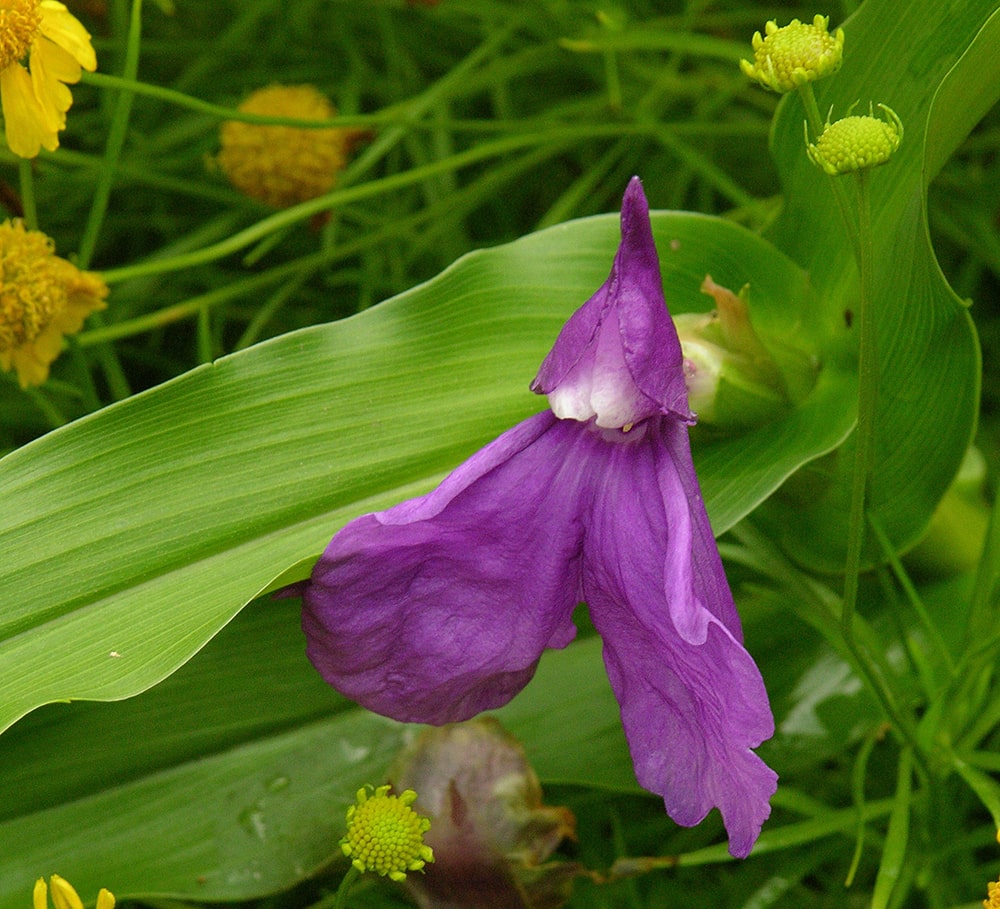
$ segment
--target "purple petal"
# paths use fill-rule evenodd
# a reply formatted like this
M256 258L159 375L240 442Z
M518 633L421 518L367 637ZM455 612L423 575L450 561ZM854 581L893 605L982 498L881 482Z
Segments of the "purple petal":
M664 420L635 445L620 445L596 490L588 525L584 559L584 593L593 623L604 640L606 665L621 711L639 784L662 796L670 817L688 827L701 821L711 808L718 806L729 834L731 854L740 858L748 854L770 812L769 802L778 778L751 750L773 734L773 721L760 672L742 645L739 622L696 485L684 426Z
M513 428L462 465L430 494L349 523L334 537L302 591L308 656L329 683L371 710L405 721L446 724L507 703L530 679L544 648L565 646L573 637L572 609L585 598L594 624L604 639L606 660L640 784L662 796L670 816L685 826L698 823L713 807L720 808L734 857L748 854L767 816L777 777L751 750L774 732L762 677L742 644L742 632L695 476L687 435L688 407L680 345L664 301L645 196L634 178L622 207L622 240L609 279L567 323L532 384L554 407Z
M688 406L680 343L664 300L657 253L649 219L648 205L638 178L633 178L624 196L621 217L622 239L607 282L567 321L531 386L534 391L548 395L555 414L584 421L596 415L597 426L616 428L638 422L655 414L671 414L687 423L694 422Z
M529 681L545 647L564 647L576 633L570 615L579 598L583 525L581 484L586 476L587 449L598 439L577 424L558 421L545 411L510 430L459 467L434 492L375 515L365 515L348 524L334 538L316 566L304 594L303 626L308 640L307 654L328 683L371 710L400 720L436 723L458 721L505 703Z

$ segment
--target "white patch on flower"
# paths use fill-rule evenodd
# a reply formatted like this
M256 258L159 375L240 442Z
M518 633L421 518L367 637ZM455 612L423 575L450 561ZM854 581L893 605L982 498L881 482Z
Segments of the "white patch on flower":
M592 404L592 374L574 376L575 381L565 380L547 395L550 408L559 419L570 419L585 422L595 416L596 412Z
M550 408L557 417L585 422L594 418L596 426L606 429L623 429L648 415L642 412L643 396L637 387L625 360L617 319L608 319L600 326L592 353L581 360L548 396Z

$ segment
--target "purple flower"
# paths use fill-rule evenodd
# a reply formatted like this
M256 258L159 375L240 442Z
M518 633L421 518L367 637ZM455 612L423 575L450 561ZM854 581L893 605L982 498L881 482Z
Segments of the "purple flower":
M768 815L777 777L751 750L773 734L773 721L761 675L742 643L741 627L705 510L691 458L687 427L695 420L688 408L681 347L664 302L659 266L641 183L634 177L626 191L621 216L622 240L607 282L567 322L531 387L549 398L551 408L510 429L455 470L432 493L350 522L334 537L301 591L308 657L330 684L365 707L398 720L438 724L462 720L506 703L528 683L545 648L563 648L574 638L573 608L584 600L604 644L604 657L640 784L663 797L668 814L682 826L698 824L714 806L720 809L735 857L746 857Z

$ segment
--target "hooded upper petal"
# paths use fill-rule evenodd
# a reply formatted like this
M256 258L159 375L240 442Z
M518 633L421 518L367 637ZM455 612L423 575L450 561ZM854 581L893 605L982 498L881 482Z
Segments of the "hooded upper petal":
M626 191L621 212L621 242L607 282L567 321L531 386L534 391L548 395L550 405L556 416L584 421L593 418L598 426L611 429L631 426L655 414L671 414L687 423L694 422L688 406L681 347L664 300L658 257L649 220L648 206L639 178L632 178Z
M439 723L457 721L505 703L528 682L545 647L564 647L576 634L570 615L579 598L583 520L579 485L586 476L587 449L594 443L546 411L511 429L458 468L433 492L380 513L362 516L345 526L328 545L303 593L307 655L328 682L369 709L400 720Z
M769 812L777 777L751 750L773 734L773 721L760 672L743 646L740 624L701 499L690 456L686 427L675 421L658 421L636 444L611 446L613 457L593 491L585 540L583 590L595 626L602 637L609 678L621 707L623 723L640 785L662 796L669 815L681 825L697 825L713 807L719 807L730 838L730 852L739 858L748 854Z

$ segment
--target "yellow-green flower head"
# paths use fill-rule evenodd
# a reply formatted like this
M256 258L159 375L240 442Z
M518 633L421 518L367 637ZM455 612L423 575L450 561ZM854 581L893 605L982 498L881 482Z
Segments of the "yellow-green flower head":
M226 120L220 130L221 150L215 161L234 187L248 196L278 208L287 207L327 193L333 188L338 174L345 166L351 151L363 133L355 128L304 128ZM238 110L245 113L305 120L328 120L336 116L336 109L316 87L307 85L271 85L254 92L239 105Z
M898 116L887 106L879 104L879 109L885 114L886 120L875 117L871 108L868 115L852 115L831 123L828 121L816 144L809 144L807 127L806 132L807 152L812 162L832 177L876 166L886 163L899 147L903 137L903 126Z
M0 89L7 144L12 153L23 158L34 158L42 147L53 152L59 145L58 133L66 127L66 113L73 101L69 85L79 81L82 69L94 72L97 62L90 35L79 21L58 0L1 0L0 5Z
M50 882L52 903L55 909L83 909L82 901L74 888L64 879L54 873L50 878ZM49 888L43 878L39 878L36 882L33 893L33 909L48 909L48 896ZM114 909L115 903L115 898L107 889L101 888L97 900L96 909Z
M434 861L433 850L423 842L424 835L430 828L430 820L419 815L410 807L417 797L413 790L406 790L399 796L389 794L391 787L386 785L373 790L369 785L357 791L357 801L347 811L347 832L340 844L343 852L351 861L354 868L361 872L373 872L396 881L404 881L407 871L421 871L426 863Z
M78 331L89 314L104 307L109 288L97 274L82 271L66 259L56 256L52 240L42 232L25 229L21 221L5 221L0 224L0 368L6 371L15 370L22 387L41 384L48 378L50 365L61 353L63 336Z
M786 26L779 28L774 20L768 22L765 28L766 38L756 31L751 43L755 52L754 64L742 59L740 65L743 73L768 89L781 93L789 92L802 85L836 72L842 63L844 39L843 29L839 29L831 36L828 31L829 18L817 14L810 26L794 19Z

